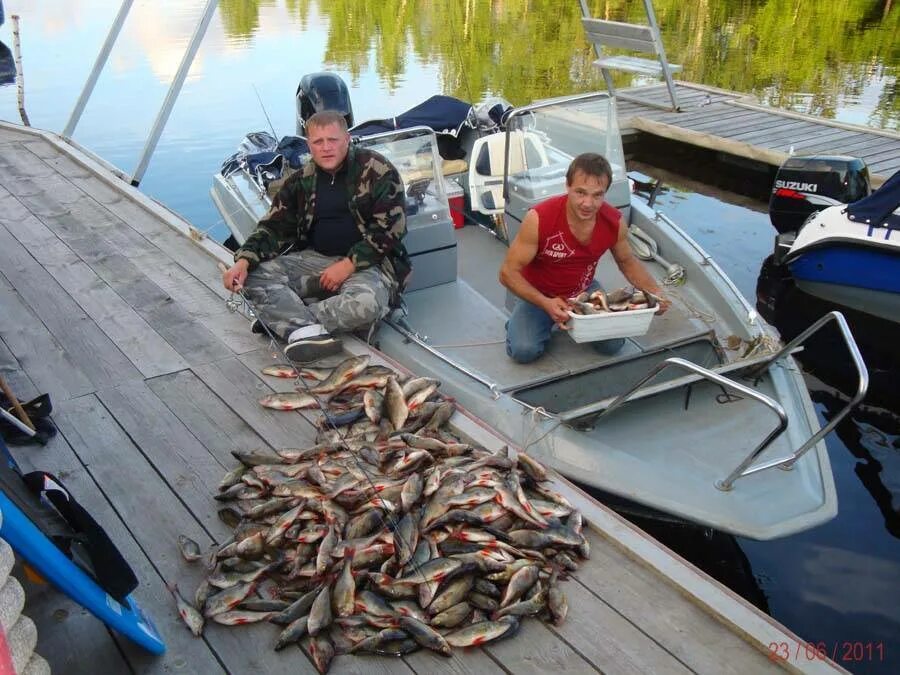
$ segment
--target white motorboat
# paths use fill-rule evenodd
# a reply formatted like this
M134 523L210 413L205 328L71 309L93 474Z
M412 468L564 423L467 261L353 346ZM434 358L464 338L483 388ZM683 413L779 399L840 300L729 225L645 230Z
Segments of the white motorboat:
M420 374L440 378L443 391L519 446L573 479L664 515L757 539L778 538L815 526L836 516L837 500L824 437L866 393L867 373L842 316L829 314L785 347L709 255L666 216L651 209L629 189L613 97L602 93L559 98L507 111L499 131L465 123L451 130L456 166L443 166L435 129L421 126L359 136L356 141L387 155L403 175L409 197L407 246L414 264L413 277L400 305L380 326L368 347ZM609 159L615 173L606 199L627 218L634 249L664 286L674 305L665 315L653 317L648 333L628 338L622 351L607 357L559 332L544 357L529 365L515 364L505 353L505 323L513 300L497 280L500 263L528 208L565 189L565 171L572 157L584 151L598 151ZM819 424L801 373L790 354L807 336L828 322L840 328L859 373L858 395L824 427ZM212 197L239 243L269 206L266 186L258 181L259 174L243 166L215 177ZM607 289L626 285L609 254L598 265L597 278ZM448 199L465 194L465 227L453 227L459 204L452 211Z

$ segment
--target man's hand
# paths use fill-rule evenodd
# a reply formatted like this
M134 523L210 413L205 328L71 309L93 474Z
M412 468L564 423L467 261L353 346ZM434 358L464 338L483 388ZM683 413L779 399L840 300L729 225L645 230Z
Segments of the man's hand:
M567 301L560 297L547 298L543 304L543 308L557 324L561 329L565 330L569 329L566 325L570 318L569 311L569 306Z
M233 292L240 290L243 286L248 274L249 264L245 258L240 258L233 266L223 273L222 279L224 287L228 290Z
M348 258L344 258L328 266L321 274L319 280L322 287L330 292L336 292L344 282L350 276L354 273L355 267L352 261Z
M656 302L658 307L657 314L661 315L666 313L672 304L671 300L663 294L661 290L657 289L656 291L644 291L646 295L652 297Z

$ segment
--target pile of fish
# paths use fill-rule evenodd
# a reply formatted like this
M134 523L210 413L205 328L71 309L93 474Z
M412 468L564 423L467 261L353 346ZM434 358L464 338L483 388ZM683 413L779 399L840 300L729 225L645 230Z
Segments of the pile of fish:
M404 379L388 368L368 365L368 356L349 358L330 371L273 366L266 374L316 379L307 391L271 395L262 404L287 408L321 407L317 443L313 447L233 453L242 464L226 475L215 498L224 503L219 516L234 529L233 537L204 556L195 542L182 538L181 551L187 560L207 559L212 569L190 604L173 588L181 616L197 636L207 619L227 626L266 621L280 627L273 646L277 651L308 637L307 650L319 672L327 671L335 653L403 655L424 647L449 656L452 648L476 646L514 635L524 617L539 616L560 624L567 614L567 601L557 582L589 555L580 513L548 486L548 470L524 453L512 454L506 448L491 451L460 439L447 429L455 403L440 398L436 380L418 377Z
M611 312L618 312L650 308L658 306L659 298L651 293L627 287L607 293L601 289L590 293L584 292L575 297L567 299L572 313L582 315L601 314Z

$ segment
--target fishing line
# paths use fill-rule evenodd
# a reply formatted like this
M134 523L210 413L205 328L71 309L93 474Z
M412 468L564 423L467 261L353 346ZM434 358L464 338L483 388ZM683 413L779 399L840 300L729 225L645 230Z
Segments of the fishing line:
M272 132L273 137L277 141L277 134L262 101L255 84L251 84L258 100L262 110Z
M300 374L303 365L294 362L279 345L276 337L264 322L259 317L259 313L243 292L243 286L231 291L233 297L226 300L226 305L231 312L240 311L240 303L233 299L234 294L239 296L250 313L255 317L270 340L270 344L294 369L297 374L295 382L303 385L308 395L319 401ZM330 414L325 409L320 407L327 423L340 440L339 445L346 449L355 464L365 477L372 494L385 506L385 500L378 496L378 491L368 473L363 467L347 442L346 436L334 423ZM381 527L375 534L379 534L386 526L390 526L394 536L399 538L409 551L414 553L409 541L404 541L399 533L399 522L391 511L385 507L384 511L385 515ZM410 560L416 572L422 576L420 567L412 556ZM220 271L226 266L220 262L219 267ZM308 307L304 301L304 306Z
M467 76L467 70L464 66L459 45L460 40L452 39L451 42L456 53L458 63L463 82L467 93L468 100L473 101L472 93ZM449 14L450 35L456 35L453 16L454 14L452 3ZM466 6L467 12L469 6L467 1Z

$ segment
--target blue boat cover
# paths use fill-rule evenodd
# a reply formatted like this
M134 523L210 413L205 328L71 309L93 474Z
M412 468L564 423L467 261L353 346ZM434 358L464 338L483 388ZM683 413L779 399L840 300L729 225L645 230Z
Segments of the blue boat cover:
M432 128L436 133L457 136L464 126L475 127L474 111L471 104L449 96L436 95L396 117L378 120L371 120L355 125L349 132L354 136L363 136L420 126Z
M849 219L855 222L868 225L870 227L884 227L890 229L900 229L900 215L894 212L900 207L900 171L898 171L879 188L868 196L848 205L847 210Z

